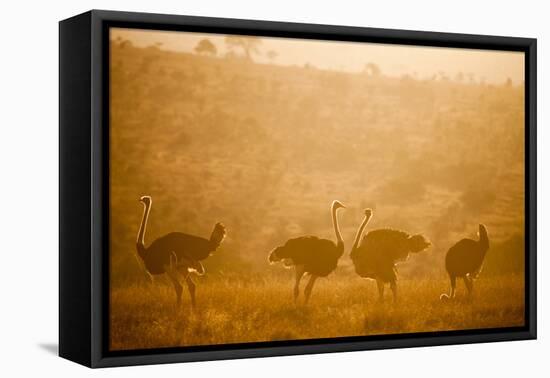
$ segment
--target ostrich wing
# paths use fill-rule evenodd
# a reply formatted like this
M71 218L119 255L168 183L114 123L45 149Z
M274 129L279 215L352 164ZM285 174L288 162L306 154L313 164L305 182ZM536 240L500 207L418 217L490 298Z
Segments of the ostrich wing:
M156 254L160 256L167 255L167 259L168 263L172 252L176 254L178 260L185 259L196 261L203 260L209 256L213 249L209 240L201 237L178 232L174 232L166 235L155 240L148 249L150 250L152 254Z
M307 264L313 261L318 260L333 254L332 252L336 250L336 245L332 241L325 239L321 239L315 236L305 236L297 238L291 239L286 242L283 248L282 257L287 258L291 258L295 264L300 265Z
M448 271L457 274L476 273L481 267L483 260L483 253L478 242L471 239L462 239L450 248L446 256L446 267Z
M366 234L363 238L360 249L363 253L380 255L381 259L395 262L407 259L409 252L409 247L408 242L409 234L403 231L390 229L383 229L379 230L373 230Z
M386 282L396 281L397 277L396 263L407 259L412 248L410 235L404 231L389 229L371 230L363 239L361 245L357 250L353 251L351 255L356 271L361 277L381 279Z
M312 236L304 236L297 238L288 240L281 250L279 257L291 259L295 265L303 265L307 272L323 277L327 275L336 268L338 260L341 256L343 249L339 250L333 241Z

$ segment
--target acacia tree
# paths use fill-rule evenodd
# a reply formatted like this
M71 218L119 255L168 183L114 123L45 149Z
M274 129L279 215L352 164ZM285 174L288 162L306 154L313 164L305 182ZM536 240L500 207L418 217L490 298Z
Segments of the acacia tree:
M252 54L260 55L259 46L261 43L261 39L257 37L252 37L248 36L244 37L232 36L228 36L225 38L225 42L229 50L238 49L242 49L246 58L249 60L252 60Z
M195 47L194 50L197 54L202 55L215 56L217 53L217 49L216 47L210 40L206 39L201 39Z

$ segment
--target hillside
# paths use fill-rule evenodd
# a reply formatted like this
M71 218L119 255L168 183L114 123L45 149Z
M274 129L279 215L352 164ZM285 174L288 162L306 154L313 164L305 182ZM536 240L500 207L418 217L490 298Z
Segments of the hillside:
M137 199L147 193L154 198L146 239L147 243L167 232L178 230L207 237L216 221L224 222L229 232L219 254L206 262L209 273L239 272L246 268L261 272L267 270L266 253L291 237L308 233L333 239L329 203L336 198L348 206L339 219L348 251L361 218L362 208L372 207L375 215L368 228L393 227L426 235L434 245L429 251L410 260L399 269L403 277L443 275L443 256L452 243L466 236L475 237L478 222L487 224L495 256L488 255L487 272L523 271L524 185L523 86L497 86L444 79L424 80L334 72L308 67L283 67L234 58L217 58L162 51L155 47L139 48L113 42L111 48L111 244L112 282L118 286L143 277L135 260L135 238L143 210ZM341 259L341 271L351 271L348 257ZM509 260L517 261L519 266L511 266Z

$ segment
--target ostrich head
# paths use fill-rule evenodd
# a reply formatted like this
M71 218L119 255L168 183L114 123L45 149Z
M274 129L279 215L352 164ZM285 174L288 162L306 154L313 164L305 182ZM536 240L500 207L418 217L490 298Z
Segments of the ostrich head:
M487 229L485 225L483 224L479 224L479 230L478 234L479 236L479 240L481 245L485 251L489 249L489 241Z
M221 223L216 223L210 237L210 241L216 245L216 247L220 245L224 239L226 235L226 230L225 226Z
M342 203L337 200L334 200L331 207L334 212L340 208L347 208Z
M368 208L364 210L364 214L367 219L370 219L371 218L373 213L371 209L369 208Z
M139 200L139 202L143 203L146 206L151 205L152 201L152 199L151 197L146 195L147 196L142 196Z

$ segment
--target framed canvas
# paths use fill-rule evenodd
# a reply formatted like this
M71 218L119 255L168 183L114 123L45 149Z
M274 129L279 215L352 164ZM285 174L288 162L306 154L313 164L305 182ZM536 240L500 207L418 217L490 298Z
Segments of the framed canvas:
M536 338L536 39L103 11L94 10L60 22L60 186L59 355L90 367L99 367L530 339Z

